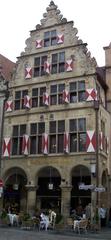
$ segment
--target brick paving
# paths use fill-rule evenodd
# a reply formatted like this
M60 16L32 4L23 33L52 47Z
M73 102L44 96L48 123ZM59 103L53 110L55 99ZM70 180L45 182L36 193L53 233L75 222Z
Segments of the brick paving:
M100 230L102 231L98 233L86 233L88 234L81 233L81 235L75 233L71 231L64 231L64 230L59 232L55 231L41 231L39 232L35 230L20 230L22 229L0 227L0 240L82 240L92 240L96 239L101 240L111 240L111 231L110 227L109 229Z

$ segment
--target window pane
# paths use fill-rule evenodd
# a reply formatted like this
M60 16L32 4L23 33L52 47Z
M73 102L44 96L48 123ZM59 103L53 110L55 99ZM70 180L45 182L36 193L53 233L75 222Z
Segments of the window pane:
M34 68L34 77L36 77L40 75L40 68Z
M50 136L50 143L49 152L52 153L56 153L56 135L52 135L54 136Z
M40 122L39 124L38 122L38 134L41 134L45 132L45 123L44 122Z
M37 124L36 123L32 123L30 126L30 134L32 135L36 135L37 133Z
M52 63L57 63L58 55L59 54L52 54Z
M44 42L44 47L46 47L50 46L50 39L45 39Z
M78 131L85 131L86 129L86 119L82 118L83 119L78 119Z
M57 73L57 65L55 64L52 65L51 73L53 74Z
M70 85L70 91L76 90L77 88L77 83L75 82L71 82Z
M15 110L19 110L20 108L20 100L16 100L15 103Z
M63 94L59 94L58 99L58 104L63 104Z
M40 87L40 94L42 97L43 93L47 92L46 91L46 87L42 87L41 89Z
M51 93L57 93L57 85L52 85L51 88Z
M45 39L50 37L50 32L48 31L44 33L44 37Z
M42 136L39 136L38 139L38 154L42 154Z
M77 93L76 92L74 93L70 93L70 103L76 103L77 101Z
M19 126L13 126L13 136L18 136L19 134Z
M59 63L59 73L66 71L65 70L65 64L63 63Z
M85 81L79 81L78 84L78 90L85 90Z
M22 93L22 98L27 95L28 95L28 90L23 90Z
M37 147L36 137L30 137L30 154L36 154L36 145Z
M65 52L61 52L60 54L59 52L59 62L65 62Z
M32 98L32 108L35 107L39 106L38 105L38 98Z
M26 125L20 125L20 136L21 136L26 133Z
M21 91L17 91L16 93L15 91L15 99L20 99L21 97Z
M81 102L86 100L86 96L85 91L80 91L82 92L78 92L78 101Z
M52 30L54 31L51 31L51 37L56 37L56 30Z
M79 151L86 151L86 133L80 133L79 136Z
M22 146L23 138L21 136L19 139L19 155L23 154L22 153Z
M64 149L64 145L63 147L64 143L63 145L64 139L64 135L62 134L60 135L58 135L58 153L63 153Z
M33 88L32 91L32 96L38 96L38 88Z
M17 155L18 145L18 138L13 138L12 141L12 155Z
M57 38L55 37L54 36L51 40L51 44L52 46L56 45L57 41Z
M74 134L70 134L70 152L77 152L77 134L76 133Z
M56 105L57 103L57 96L55 95L51 96L50 97L50 104L52 105Z
M65 121L63 120L59 121L58 122L58 133L61 132L63 133L65 130Z
M59 92L63 92L63 91L65 88L65 84L59 84L58 86L58 90Z
M41 65L44 65L44 62L47 61L47 56L43 56L41 59Z
M36 58L34 60L34 66L40 66L40 57Z
M52 121L51 123L50 121L50 133L56 133L56 121Z
M70 132L74 132L77 131L77 120L75 119L71 119L70 122Z

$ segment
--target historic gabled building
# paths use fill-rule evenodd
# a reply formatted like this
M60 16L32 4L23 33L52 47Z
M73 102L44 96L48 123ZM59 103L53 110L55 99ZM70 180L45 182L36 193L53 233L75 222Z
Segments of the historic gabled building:
M69 215L71 208L76 208L80 203L84 208L90 201L94 205L101 202L108 203L109 183L108 179L110 174L109 165L109 157L110 147L109 142L110 116L106 106L106 95L108 87L104 79L103 74L97 66L96 60L92 58L87 48L87 44L82 42L77 35L77 29L73 25L73 21L69 21L61 15L56 5L51 1L46 13L44 14L40 24L36 25L36 28L30 32L30 36L26 41L26 46L25 50L18 59L16 71L10 84L10 96L5 107L5 122L3 152L3 167L2 174L4 181L4 205L15 202L20 210L28 210L53 208L60 212L65 216Z

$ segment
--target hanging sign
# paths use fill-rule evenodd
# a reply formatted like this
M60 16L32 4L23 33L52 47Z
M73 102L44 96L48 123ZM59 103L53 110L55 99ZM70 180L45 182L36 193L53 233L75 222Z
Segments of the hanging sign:
M79 185L79 189L82 190L93 190L94 189L94 185L93 184L91 185L86 185L83 183Z
M95 187L94 191L97 192L105 192L105 188L103 187Z

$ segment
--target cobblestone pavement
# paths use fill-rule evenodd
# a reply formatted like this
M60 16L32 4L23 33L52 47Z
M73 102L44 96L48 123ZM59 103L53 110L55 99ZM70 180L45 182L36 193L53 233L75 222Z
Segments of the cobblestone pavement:
M81 233L81 235L76 234L72 232L66 231L57 232L55 231L46 231L48 232L43 231L37 232L39 231L22 230L14 228L1 228L0 226L0 240L96 240L94 239L103 240L111 240L111 229L107 229L103 230L99 233L86 233L88 234Z

